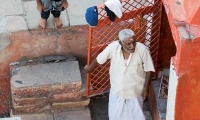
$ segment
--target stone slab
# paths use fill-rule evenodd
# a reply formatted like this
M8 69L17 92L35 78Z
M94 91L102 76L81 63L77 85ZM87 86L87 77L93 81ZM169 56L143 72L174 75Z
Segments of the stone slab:
M56 94L55 94L51 96L45 97L39 97L23 98L18 97L20 98L18 98L14 97L12 93L11 96L12 94L12 97L14 104L12 105L21 106L38 105L43 105L47 103L51 103L50 104L53 102L73 102L78 101L85 100L86 96L85 98L85 91L79 91L81 92L73 93L74 92L70 93Z
M68 0L69 4L69 6L67 10L68 12L70 24L70 26L77 25L83 25L87 24L86 20L85 19L85 13L87 8L93 6L95 6L99 4L104 3L104 0L89 0L85 1L73 0Z
M21 0L5 0L3 1L1 0L0 5L0 15L10 15L8 16L17 15L23 15L23 11L22 2Z
M41 17L40 18L40 13L37 9L36 1L35 0L33 1L28 1L24 2L24 6L26 21L27 19L28 28L31 29L36 29L38 28L38 24ZM61 16L60 17L63 23L63 27L65 27L69 26L69 20L67 14L67 10L65 10L61 12ZM47 21L47 28L54 28L54 18L51 13L50 16Z
M34 87L39 86L48 85L69 83L73 85L74 84L75 86L75 82L81 82L81 78L78 61L65 61L67 62L52 63L44 64L40 64L29 66L22 66L18 68L17 69L16 71L17 73L11 77L11 85L17 88L29 87L34 86Z
M42 103L42 105L47 103L48 101L49 103L49 99L47 97L37 98L25 98L17 99L19 98L16 99L12 97L14 104L12 105L21 106L36 105L41 105Z
M78 101L68 102L54 103L56 102L51 103L51 101L46 102L46 103L43 102L33 105L26 104L28 105L23 104L23 106L21 106L17 105L15 101L13 99L12 102L12 106L13 114L17 115L18 114L36 113L46 112L46 111L58 109L66 109L71 110L75 108L82 108L86 106L88 106L88 105L90 101L89 97L88 99L83 99Z
M28 28L25 21L23 16L7 16L7 29L9 32L13 32L25 30L28 30Z
M55 120L91 120L91 117L89 108L86 108L84 109L71 111L59 112L54 113Z
M69 102L55 103L55 101L52 105L52 107L57 109L70 108L75 108L88 106L88 105L90 101L89 97L88 99L80 101L70 102Z
M25 114L13 115L11 111L10 117L11 116L12 117L20 117L21 119L22 120L54 120L53 117L53 115L48 113L47 111L47 113L33 114Z
M7 33L3 33L1 34L0 35L0 51L7 47L10 43L10 40L8 38L9 34ZM1 25L0 28L1 30Z
M53 100L51 101L56 102L71 102L80 101L85 99L85 91L81 91L79 92L69 93L57 94L53 95Z
M6 16L4 15L0 15L0 33L4 33L8 32L7 27Z
M51 109L51 105L37 105L33 106L35 105L29 106L17 106L13 105L13 109L12 107L13 113L15 115L21 114L34 113L40 113L48 111Z
M81 81L77 82L62 83L58 84L52 85L47 84L49 85L39 86L33 86L29 87L17 88L12 85L11 84L11 89L12 97L17 98L34 98L38 97L36 98L45 97L53 97L53 95L61 94L66 93L78 93L81 89Z
M23 120L19 117L12 117L10 118L0 118L0 120Z

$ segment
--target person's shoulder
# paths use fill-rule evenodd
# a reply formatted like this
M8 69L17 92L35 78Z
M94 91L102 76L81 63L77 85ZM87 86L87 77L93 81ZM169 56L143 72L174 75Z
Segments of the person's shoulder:
M120 41L114 41L110 43L109 46L112 47L118 47L120 45L119 42Z
M143 50L141 51L145 50L148 50L148 47L147 47L143 44L139 42L136 42L136 46L138 50Z

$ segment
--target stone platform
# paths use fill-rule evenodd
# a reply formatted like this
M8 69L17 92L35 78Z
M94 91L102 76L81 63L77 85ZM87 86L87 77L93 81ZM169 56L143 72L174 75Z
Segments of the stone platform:
M16 114L38 113L55 110L56 109L65 109L80 108L84 107L88 105L90 100L85 97L85 89L82 89L82 80L78 61L74 60L68 60L66 61L58 62L53 62L38 64L30 64L22 65L22 62L15 63L15 67L11 65L11 75L12 75L10 83L11 83L11 90L12 106L13 114L18 115ZM28 60L31 61L34 63L32 60Z
M47 112L36 114L25 114L15 115L11 114L11 117L18 117L22 118L18 120L91 120L91 117L89 108L82 108L80 109L71 110L69 111L70 110L57 111L51 112ZM10 120L15 120L13 119L7 119Z

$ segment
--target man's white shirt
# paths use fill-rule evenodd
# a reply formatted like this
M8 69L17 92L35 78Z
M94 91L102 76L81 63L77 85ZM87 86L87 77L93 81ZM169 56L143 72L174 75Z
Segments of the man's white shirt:
M144 86L145 80L146 72L151 71L155 71L154 68L153 62L151 56L147 47L141 43L137 42L136 41L136 45L134 53L131 53L128 60L128 65L126 65L126 62L123 56L122 49L121 50L122 46L119 43L119 41L114 41L105 48L96 58L98 63L101 64L105 63L108 59L111 59L111 63L109 72L110 76L111 89L110 90L113 94L120 97L124 99L133 99L140 95Z

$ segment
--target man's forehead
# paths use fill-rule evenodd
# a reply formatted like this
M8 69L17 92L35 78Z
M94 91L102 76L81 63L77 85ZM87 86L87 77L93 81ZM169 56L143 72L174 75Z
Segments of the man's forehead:
M132 36L128 38L124 41L128 42L132 42L136 41L135 36Z

